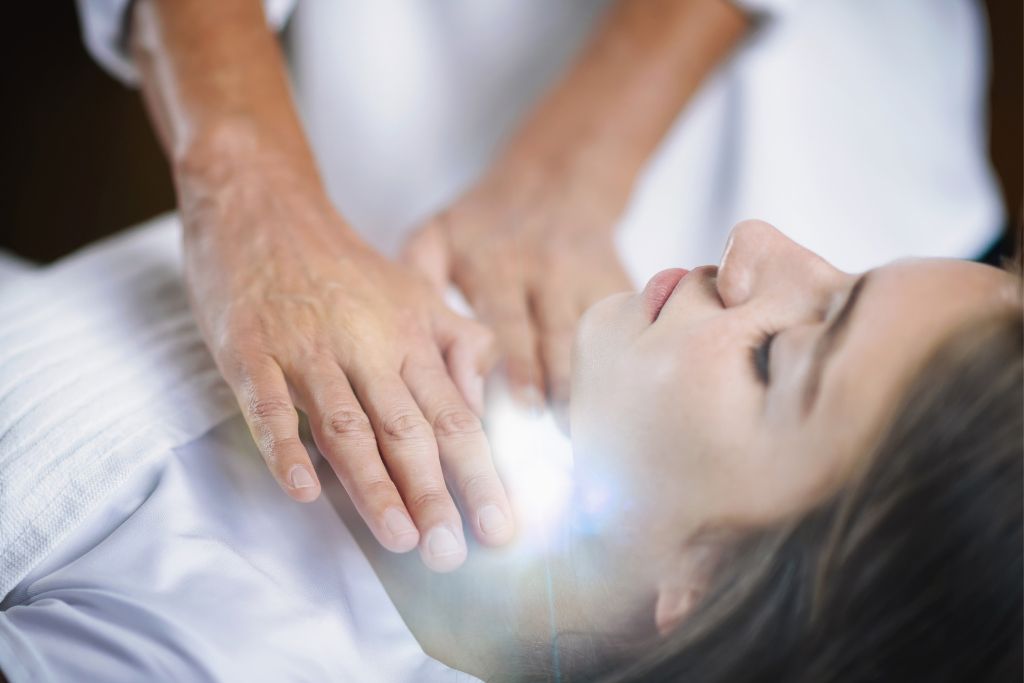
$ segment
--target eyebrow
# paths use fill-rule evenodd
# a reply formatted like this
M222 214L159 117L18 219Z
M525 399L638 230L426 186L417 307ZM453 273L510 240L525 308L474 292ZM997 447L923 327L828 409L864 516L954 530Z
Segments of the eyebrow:
M803 416L809 414L819 393L822 377L826 363L841 341L845 332L849 327L849 323L857 303L868 279L868 274L864 274L854 284L841 309L820 337L814 349L812 361L804 391L803 402Z

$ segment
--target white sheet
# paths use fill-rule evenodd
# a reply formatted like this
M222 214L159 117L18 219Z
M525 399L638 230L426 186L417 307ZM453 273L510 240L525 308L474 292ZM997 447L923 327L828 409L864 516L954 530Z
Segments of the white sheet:
M181 286L177 221L164 218L98 245L55 266L19 276L0 289L0 591L0 666L12 681L188 681L474 681L428 658L405 626L361 552L325 497L311 505L295 504L279 490L264 466L192 322Z
M179 234L176 218L167 217L96 245L49 268L38 269L5 283L0 290L0 596L4 595L105 497L128 479L133 470L164 457L170 449L190 441L238 411L230 391L220 377L195 328L181 284Z
M308 506L289 501L270 477L240 418L234 418L205 436L175 450L169 459L139 471L9 594L0 613L0 663L13 683L25 681L367 681L408 682L477 680L446 667L426 656L402 621L362 553L325 497Z

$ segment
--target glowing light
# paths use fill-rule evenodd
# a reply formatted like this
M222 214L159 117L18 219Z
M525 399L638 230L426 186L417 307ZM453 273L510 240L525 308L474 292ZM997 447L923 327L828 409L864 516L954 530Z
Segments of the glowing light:
M488 410L487 429L496 463L502 475L515 511L520 535L527 545L543 546L547 543L550 533L565 520L573 494L573 460L570 440L559 429L550 413L531 414L515 405L511 400L505 398L491 403Z

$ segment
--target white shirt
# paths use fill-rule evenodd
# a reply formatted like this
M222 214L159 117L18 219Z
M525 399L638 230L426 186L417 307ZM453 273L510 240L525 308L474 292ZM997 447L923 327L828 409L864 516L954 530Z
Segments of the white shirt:
M712 75L681 115L640 178L619 232L622 256L637 282L663 267L717 262L728 230L740 219L755 217L773 222L791 237L847 270L863 270L906 255L975 257L994 241L1005 220L986 153L984 96L987 69L982 10L972 0L736 0L760 19L743 46ZM567 67L607 3L590 0L518 0L418 2L403 0L304 0L297 5L288 30L297 99L328 188L340 211L376 246L392 254L411 229L458 197L478 178L522 116ZM134 68L121 47L125 0L79 0L87 43L103 64L129 82L135 78ZM268 17L279 26L288 14L289 2L268 2Z

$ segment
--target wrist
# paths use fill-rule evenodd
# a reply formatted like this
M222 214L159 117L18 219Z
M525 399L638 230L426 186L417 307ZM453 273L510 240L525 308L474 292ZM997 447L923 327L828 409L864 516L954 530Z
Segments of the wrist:
M526 197L552 196L556 204L573 204L587 215L579 222L587 224L588 228L613 228L628 202L640 165L614 150L586 144L538 144L538 140L518 139L508 146L496 165L498 173L512 179Z
M303 139L273 131L246 117L232 117L200 128L171 153L171 170L180 192L183 188L217 190L237 184L240 179L258 180L262 178L279 182L287 178L293 178L311 189L321 190L321 183L310 152Z
M292 234L305 230L330 231L332 240L351 238L354 246L362 243L360 238L339 215L327 195L311 157L299 150L289 149L271 140L253 125L233 123L196 135L193 144L174 156L172 169L186 241L193 241L201 232L215 239L243 234L250 235L264 229L285 230Z

